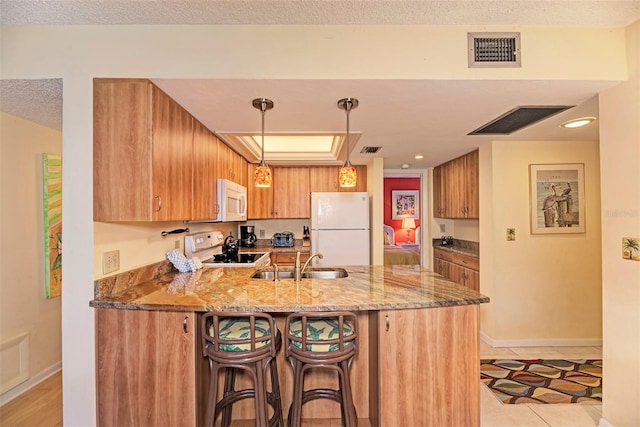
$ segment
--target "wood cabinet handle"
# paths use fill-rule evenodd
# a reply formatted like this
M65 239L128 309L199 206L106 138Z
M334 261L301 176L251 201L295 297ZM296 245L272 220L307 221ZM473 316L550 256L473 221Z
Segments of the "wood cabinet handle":
M184 333L188 333L188 318L186 315L183 321L183 329Z
M160 195L154 195L154 199L156 202L156 207L155 212L159 212L161 210L162 204L162 200Z
M390 322L389 315L385 315L385 331L387 331L388 333L390 326Z

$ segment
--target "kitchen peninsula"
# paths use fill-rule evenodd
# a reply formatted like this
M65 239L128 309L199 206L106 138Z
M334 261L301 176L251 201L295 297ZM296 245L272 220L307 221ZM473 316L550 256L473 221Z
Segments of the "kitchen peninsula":
M360 326L359 351L351 371L358 418L370 420L372 426L479 426L479 304L489 302L488 298L418 266L347 266L348 277L333 279L304 279L298 283L290 279L275 281L252 278L254 268L206 268L193 273L177 273L164 262L153 267L97 280L95 284L96 332L98 420L101 426L133 424L138 425L201 426L208 379L206 360L202 356L199 328L200 313L213 310L270 312L276 316L278 324L282 325L288 312L348 310L357 312ZM303 418L340 418L339 406L334 402L314 401L304 406ZM292 382L291 371L281 350L277 357L285 414L291 400ZM253 419L252 402L244 401L234 406L234 418ZM309 387L327 383L331 377L320 374L308 379Z

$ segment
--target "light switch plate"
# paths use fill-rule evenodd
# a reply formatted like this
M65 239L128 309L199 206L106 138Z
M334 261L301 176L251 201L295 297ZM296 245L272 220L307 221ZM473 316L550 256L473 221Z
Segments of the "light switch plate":
M516 233L515 228L507 228L506 231L506 240L508 241L512 241L516 240Z

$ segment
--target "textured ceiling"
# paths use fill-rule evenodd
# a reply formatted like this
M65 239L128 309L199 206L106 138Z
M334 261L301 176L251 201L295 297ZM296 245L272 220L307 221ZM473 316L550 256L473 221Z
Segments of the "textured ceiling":
M270 131L317 131L336 132L344 129L344 117L335 106L336 100L345 96L357 96L362 104L352 115L352 131L364 133L351 155L353 163L367 162L367 156L358 153L363 145L384 147L378 154L384 158L385 168L398 168L404 163L417 167L431 166L473 149L486 140L499 139L598 139L597 123L570 133L558 129L558 123L572 117L598 114L596 94L613 82L520 82L510 90L504 90L505 82L403 81L351 81L346 87L338 81L290 81L284 80L244 81L200 81L175 79L155 82L213 131L256 131L259 121L249 103L252 98L266 94L276 102L276 108L268 114L267 127ZM0 0L0 25L40 24L53 25L182 24L262 24L295 25L381 24L394 25L492 25L594 27L620 28L640 19L640 1L593 0L421 1L389 1L367 0L346 1L264 0L199 1L27 0ZM62 82L58 79L38 80L3 80L0 86L0 106L3 111L55 129L62 129ZM505 137L467 136L467 133L518 105L551 105L578 105L575 108ZM312 105L299 105L291 101L303 92L318 101ZM412 157L420 151L429 156L419 165ZM224 93L225 99L211 106L212 93L220 100ZM502 90L497 91L492 85L499 84ZM395 100L380 104L379 99ZM444 110L443 105L458 105Z
M602 27L624 27L639 18L640 3L636 0L630 1L602 0L546 0L458 1L450 0L432 1L330 0L229 0L225 1L213 0L202 1L194 0L172 1L163 0L147 1L135 0L1 0L1 24L107 25L114 24L219 24L324 25L535 25Z

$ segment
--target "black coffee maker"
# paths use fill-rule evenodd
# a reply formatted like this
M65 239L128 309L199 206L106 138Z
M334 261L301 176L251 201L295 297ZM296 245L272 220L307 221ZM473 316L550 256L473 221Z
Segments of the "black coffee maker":
M256 245L257 238L255 234L255 226L240 226L240 237L239 241L241 247L255 247Z

